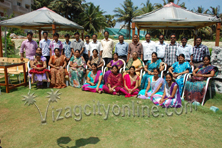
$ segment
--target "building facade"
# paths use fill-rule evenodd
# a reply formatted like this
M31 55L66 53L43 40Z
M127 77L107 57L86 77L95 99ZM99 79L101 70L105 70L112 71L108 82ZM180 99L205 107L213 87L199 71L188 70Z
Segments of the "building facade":
M0 16L11 16L9 15L14 14L14 16L18 16L26 13L31 12L31 5L33 4L33 0L0 0Z

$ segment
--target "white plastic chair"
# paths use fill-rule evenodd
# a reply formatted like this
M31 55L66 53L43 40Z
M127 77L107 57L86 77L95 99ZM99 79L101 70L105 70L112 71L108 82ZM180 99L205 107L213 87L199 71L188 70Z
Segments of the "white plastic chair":
M167 65L165 63L164 69L165 70L161 71L161 76L159 77L163 78L163 75L166 70L167 72ZM144 69L143 72L144 70L143 74L143 76L146 72Z
M124 67L120 68L119 73L122 73L120 72L125 71L126 64L124 60L122 59L118 59L121 60L123 62L123 66ZM108 67L105 67L104 70L104 75L106 71L107 68L108 70Z
M102 66L101 70L104 76L104 72L105 68L104 69L105 65L105 61L103 60L104 65ZM88 68L87 64L86 66L86 70Z

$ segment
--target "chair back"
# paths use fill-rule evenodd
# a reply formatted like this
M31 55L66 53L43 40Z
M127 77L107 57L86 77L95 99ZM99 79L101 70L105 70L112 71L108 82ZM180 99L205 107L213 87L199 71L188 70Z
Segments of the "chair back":
M19 63L19 60L21 59L17 58L8 58L8 61L6 62L13 63Z
M8 62L8 58L6 57L0 57L0 62Z

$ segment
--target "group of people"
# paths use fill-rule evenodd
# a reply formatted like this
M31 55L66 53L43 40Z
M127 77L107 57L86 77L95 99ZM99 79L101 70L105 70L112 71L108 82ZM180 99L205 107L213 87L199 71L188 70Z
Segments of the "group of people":
M166 107L180 107L181 103L181 97L184 90L185 96L185 100L202 102L206 82L206 78L215 76L218 69L210 64L210 53L207 46L201 44L202 40L200 36L196 38L196 45L193 47L187 44L187 37L181 37L182 46L177 42L175 33L170 35L170 44L164 43L164 36L160 34L158 43L151 41L151 34L145 34L146 41L140 43L138 35L134 35L132 43L129 44L124 41L124 36L119 35L119 41L115 46L112 39L109 38L109 32L105 31L104 38L100 43L97 39L97 35L93 34L91 43L89 34L85 36L85 42L81 40L78 31L74 35L76 40L70 41L69 33L65 35L65 42L59 41L59 33L53 34L53 41L48 40L48 32L43 32L44 39L39 42L39 48L36 42L32 40L32 33L28 31L27 36L28 40L23 41L21 48L21 60L23 60L24 54L24 48L26 53L26 58L29 58L31 69L28 74L32 77L32 83L37 82L37 85L41 87L44 81L49 82L52 88L62 88L66 87L65 80L68 76L70 86L81 88L84 91L96 92L101 93L105 92L114 95L125 95L125 97L131 97L135 96L142 99L149 99L158 105ZM184 75L192 72L193 76L184 84ZM168 71L162 79L161 75L166 67ZM46 69L48 65L51 69ZM195 70L190 69L195 66Z

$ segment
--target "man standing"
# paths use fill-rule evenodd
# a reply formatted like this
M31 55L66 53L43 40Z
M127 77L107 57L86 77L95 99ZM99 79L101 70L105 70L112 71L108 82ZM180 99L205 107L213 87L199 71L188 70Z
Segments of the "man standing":
M85 41L87 42L84 43L85 47L83 54L83 55L84 58L87 64L89 58L88 56L89 46L90 41L89 43L90 37L91 36L87 35L85 37Z
M143 57L143 48L142 44L138 42L138 35L135 34L133 37L133 42L129 44L128 50L127 63L132 56L133 52L137 52L139 59L140 57L142 61Z
M48 39L48 32L44 31L43 34L44 39L43 39L39 42L39 46L42 50L42 54L46 59L47 67L48 65L48 64L50 57L50 51L49 47L51 42L52 41Z
M147 40L142 43L143 47L144 60L143 58L145 64L146 62L147 64L147 61L152 59L152 53L157 51L156 50L155 44L156 46L155 42L154 42L150 40L151 38L150 34L148 32L145 36L146 39Z
M124 42L124 36L123 35L119 35L119 43L116 44L115 49L115 53L118 53L119 57L120 58L124 60L126 62L127 61L128 47L129 46L128 43Z
M156 43L156 50L158 58L158 59L162 59L160 60L164 61L165 49L168 44L164 42L164 35L161 34L159 37L159 41L160 42Z
M181 40L182 45L179 46L176 54L178 57L180 54L184 54L185 58L185 60L191 64L193 59L193 49L192 45L187 44L188 38L186 37L182 37Z
M201 45L202 39L202 38L198 36L196 39L196 44L193 48L193 66L194 64L195 68L198 68L202 63L203 65L203 57L206 55L210 55L210 53L208 47L202 44Z
M58 33L54 33L53 35L53 39L54 39L50 44L49 49L50 47L50 56L55 55L54 50L55 48L59 48L60 49L60 53L63 53L63 45L61 41L57 39L59 39L59 34Z
M176 53L179 46L179 45L176 41L176 36L174 33L170 35L170 37L171 41L169 45L166 46L164 60L167 65L167 68L170 68L172 64L173 65L177 60L177 58Z
M67 62L71 59L72 55L71 46L70 48L71 42L69 39L70 39L70 35L68 34L65 35L65 40L67 41L63 42L63 52L65 53L63 53L66 57Z
M100 56L102 56L102 51L103 49L101 44L98 40L97 42L97 36L95 33L92 37L93 41L89 43L88 57L89 57L93 55L92 52L94 49L98 49L97 50Z
M74 56L75 50L80 50L80 55L82 56L85 46L83 41L79 38L80 36L79 32L76 32L74 35L76 39L73 41L72 41L70 46L73 54Z
M20 51L21 57L20 56L21 61L23 61L24 55L24 50L25 48L26 58L27 58L29 59L33 57L34 55L35 57L36 50L38 46L37 41L36 43L33 39L32 41L33 34L32 32L28 32L27 35L27 40L26 40L22 42Z
M102 58L103 58L105 62L105 67L112 59L112 52L114 47L114 43L112 39L109 38L109 32L107 31L105 31L104 34L105 39L102 40L101 43L103 49L102 52Z

